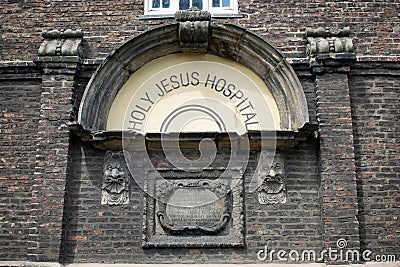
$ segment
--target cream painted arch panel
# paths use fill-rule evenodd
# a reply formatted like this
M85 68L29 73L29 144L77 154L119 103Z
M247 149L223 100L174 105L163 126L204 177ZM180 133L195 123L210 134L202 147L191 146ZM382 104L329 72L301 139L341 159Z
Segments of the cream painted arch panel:
M248 130L280 130L281 123L278 107L272 94L260 77L251 70L236 62L217 56L206 54L173 54L150 61L130 76L116 96L111 106L108 116L106 130L131 130L142 133L155 132L235 132L242 134Z

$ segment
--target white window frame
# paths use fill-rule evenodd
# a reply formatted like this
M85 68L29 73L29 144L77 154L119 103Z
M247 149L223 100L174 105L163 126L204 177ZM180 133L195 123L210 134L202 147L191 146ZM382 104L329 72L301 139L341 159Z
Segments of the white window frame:
M170 0L170 8L152 8L152 0L144 0L144 16L174 16L175 12L179 10L179 0ZM238 0L230 0L230 7L212 7L212 0L203 0L203 10L208 11L213 15L233 15L238 14Z

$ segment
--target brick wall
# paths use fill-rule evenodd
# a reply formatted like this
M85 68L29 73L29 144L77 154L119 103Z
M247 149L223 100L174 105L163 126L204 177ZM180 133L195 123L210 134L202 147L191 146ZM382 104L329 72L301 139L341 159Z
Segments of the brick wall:
M43 73L42 78L42 90L40 100L41 106L37 132L37 148L34 177L32 189L30 221L28 249L28 259L32 261L58 261L60 249L62 232L62 221L64 205L64 196L69 167L69 141L70 134L68 123L72 120L75 85L75 75L78 63L78 57L71 56L67 57L53 56L55 57L42 57L37 63Z
M354 70L350 80L355 144L357 174L360 209L361 246L365 249L369 249L378 254L395 254L399 259L400 235L400 212L399 208L400 194L400 136L398 127L400 122L399 104L400 100L400 81L399 70L385 67L384 75L377 74L375 69L362 68Z
M89 145L81 144L77 139L72 140L71 167L71 172L66 187L65 206L64 213L61 257L61 261L72 262L128 262L140 252L141 242L141 200L142 195L135 183L132 183L131 198L134 199L129 205L113 207L100 205L101 189L103 174L104 151L94 149Z
M348 73L322 73L316 75L316 86L317 114L319 125L320 147L320 165L321 195L325 248L335 248L338 238L345 238L348 242L347 248L360 250L359 231L359 227L357 217L357 211L358 207L355 168L355 162L353 134L348 79Z
M0 78L0 183L0 259L4 260L11 259L26 259L28 233L29 229L29 221L31 194L31 189L33 182L33 176L35 164L37 127L39 117L40 107L41 82L39 74L32 67L4 66L0 66L1 73Z
M38 67L32 63L42 42L41 33L44 29L82 28L85 34L82 46L84 57L94 59L103 58L129 38L157 25L171 22L173 19L151 20L139 20L138 16L143 14L143 2L134 0L100 1L77 0L73 1L8 0L1 3L0 74L0 260L27 260L46 260L57 261L61 243L61 262L168 262L179 259L183 262L256 262L256 252L268 245L272 249L320 249L328 245L334 247L338 236L348 238L352 248L371 249L374 253L394 254L400 257L399 215L400 190L399 106L400 68L398 63L377 63L373 61L396 61L400 60L399 17L400 4L395 1L310 1L294 3L289 0L279 1L239 0L239 7L244 18L217 20L239 24L264 37L291 58L303 58L298 65L291 60L301 81L307 98L311 121L320 120L321 140L308 140L296 147L285 151L288 182L288 203L270 207L258 204L256 194L246 192L245 199L246 224L246 249L141 249L143 193L135 183L131 184L131 202L128 206L112 207L100 205L100 196L104 151L95 149L73 137L71 141L72 153L68 154L69 131L66 126L67 122L75 119L79 103L86 85L101 60L76 61L80 70L67 78L50 74L44 81ZM351 67L342 68L331 66L329 75L311 73L309 64L304 62L306 41L304 35L305 28L318 26L349 26L354 38L358 61ZM41 138L37 133L43 81L55 84L46 86L54 95L44 92L42 104L51 103L50 108L42 110ZM245 178L253 174L256 156L253 152ZM166 165L162 154L153 154L154 160L161 166ZM61 128L63 142L55 141L52 152L48 149L47 141L61 140L58 135ZM47 156L43 162L34 162L37 155ZM68 156L71 160L69 177L67 173ZM42 199L41 203L32 202L32 196ZM51 184L59 173L58 185ZM49 190L43 190L42 183L47 184ZM63 154L59 153L58 147L63 147ZM40 211L31 213L31 207ZM352 219L358 214L358 222ZM65 185L65 207L63 207ZM36 146L40 139L42 146Z
M290 57L305 57L305 50L306 42L304 35L305 27L327 26L350 27L354 35L359 56L389 56L397 59L400 55L399 20L398 13L400 6L396 1L299 1L295 3L290 0L279 1L239 0L239 10L245 16L240 19L230 19L226 21L242 25L259 34L269 40ZM107 0L89 1L80 0L72 1L44 1L40 0L20 1L11 0L0 3L2 20L0 49L1 53L0 60L12 60L16 59L31 60L35 57L41 41L40 33L45 29L56 28L82 28L85 33L84 42L84 54L86 58L103 58L128 38L156 25L170 22L170 19L156 20L139 20L138 17L143 14L143 1L135 0L123 0L111 1Z
M116 208L100 205L100 197L104 152L72 138L71 175L67 182L61 244L61 260L67 262L166 262L179 259L183 262L205 262L211 259L216 262L257 262L256 253L266 245L271 249L314 249L318 252L323 246L323 232L319 191L319 146L317 140L309 140L294 148L286 150L286 171L288 179L288 203L273 207L258 205L256 194L246 193L246 249L155 249L141 250L142 190L133 182L130 205ZM349 87L355 145L357 184L358 193L361 249L369 249L376 253L394 254L398 256L399 220L398 204L399 200L399 152L397 123L399 119L398 107L400 78L397 63L374 64L356 63L350 73ZM1 219L1 260L21 260L26 259L28 235L30 209L36 149L35 144L41 89L41 76L33 66L15 68L4 65L0 87L2 96L1 162L1 212L5 214ZM311 120L315 121L316 112L322 112L315 107L314 78L305 71L299 73L309 104ZM95 67L90 64L81 68L76 83L78 99ZM246 173L247 178L254 172L255 153L250 157L250 165ZM162 154L155 153L152 158L161 166L166 166ZM333 231L338 234L346 229L339 225ZM330 78L325 81L334 80L335 74ZM216 164L223 165L223 160Z
M66 188L65 214L63 227L62 262L94 262L119 263L123 262L150 263L165 263L178 261L182 263L225 262L258 262L256 253L266 245L273 249L314 249L318 251L322 246L318 174L318 146L316 140L310 140L286 152L286 171L288 182L288 203L272 207L258 204L257 193L246 192L245 206L246 220L246 249L238 248L209 248L141 249L142 233L142 226L143 192L133 180L131 186L131 200L128 205L111 207L107 205L100 205L102 177L102 169L105 152L94 148L90 145L75 139L72 144L73 150L72 154L71 175ZM150 154L156 166L167 166L164 156L158 152L154 152ZM250 158L250 165L245 175L245 181L249 179L254 171L257 153L251 153ZM223 166L227 163L225 154L221 152L217 157L222 160L215 160L215 166Z

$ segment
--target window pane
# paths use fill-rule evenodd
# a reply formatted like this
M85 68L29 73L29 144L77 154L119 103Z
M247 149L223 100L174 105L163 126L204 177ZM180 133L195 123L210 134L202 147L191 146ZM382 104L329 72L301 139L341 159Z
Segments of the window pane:
M219 7L220 5L220 0L212 0L212 7Z
M170 0L162 0L162 7L165 8L169 8L170 6Z
M185 10L189 9L190 2L189 4L189 1L191 0L179 0L179 10Z
M230 7L230 0L222 0L222 6L225 7Z
M202 0L193 0L192 3L193 6L198 8L198 9L202 10Z
M160 0L152 0L152 8L160 8Z

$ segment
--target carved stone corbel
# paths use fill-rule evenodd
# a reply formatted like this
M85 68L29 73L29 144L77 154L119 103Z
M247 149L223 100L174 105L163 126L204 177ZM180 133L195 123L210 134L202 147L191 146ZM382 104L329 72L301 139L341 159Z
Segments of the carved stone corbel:
M42 32L42 36L44 40L40 47L38 52L40 56L81 56L81 48L80 46L83 38L83 34L82 30L74 30L68 29L66 30L51 30Z
M211 14L206 11L202 11L195 7L193 7L188 10L180 11L175 12L175 18L179 23L179 34L180 46L183 52L200 53L206 53L208 48Z
M315 29L308 28L306 29L307 45L307 54L310 56L315 56L320 54L337 53L353 53L354 51L352 38L349 37L350 33L349 26L342 29L328 28L330 27L324 28L320 27Z
M267 159L272 157L268 155L266 151L261 151L259 159L261 166L258 171L258 178L262 182L258 189L258 199L260 204L273 204L286 203L286 181L283 155L279 154L275 155L272 165L268 164L271 161Z
M104 173L103 178L101 205L121 205L129 203L129 176L126 171L125 162L123 158L123 151L114 152L112 151L107 151L103 169Z

